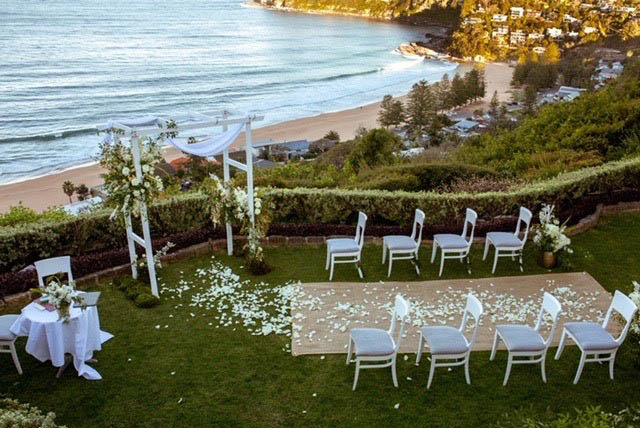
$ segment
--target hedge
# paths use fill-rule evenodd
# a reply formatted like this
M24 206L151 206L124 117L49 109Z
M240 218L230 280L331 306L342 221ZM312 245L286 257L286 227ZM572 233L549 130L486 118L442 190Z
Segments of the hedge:
M415 192L370 190L320 189L301 188L295 189L268 189L264 197L274 204L274 224L269 234L276 234L280 223L333 225L354 223L359 209L367 213L371 224L404 225L412 220L415 207L425 210L428 225L455 225L464 215L465 207L473 207L482 219L489 220L505 214L516 215L521 204L535 211L544 203L555 203L564 215L582 215L598 202L610 203L622 200L640 200L640 157L564 174L552 179L525 185L519 190L504 192L442 194L433 192ZM17 271L39 259L64 254L78 256L126 247L125 233L121 225L109 220L110 210L101 210L62 221L50 221L0 229L0 272ZM150 223L152 235L158 239L190 232L205 240L209 237L222 236L221 231L213 229L207 214L206 198L198 194L188 194L169 200L159 201L150 208Z

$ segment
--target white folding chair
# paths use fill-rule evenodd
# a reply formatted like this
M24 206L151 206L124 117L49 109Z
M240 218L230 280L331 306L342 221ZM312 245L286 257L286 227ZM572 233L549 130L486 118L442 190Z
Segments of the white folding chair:
M415 267L417 274L420 274L418 263L418 253L422 238L422 232L425 216L424 212L420 209L416 209L411 236L392 235L384 236L383 243L382 264L385 263L387 251L389 254L388 278L391 274L393 260L411 260Z
M439 274L441 277L445 259L460 259L461 263L466 257L469 266L469 255L473 239L477 217L477 213L473 210L467 207L463 231L461 235L449 234L435 234L433 240L433 248L432 252L431 263L435 261L438 246L441 250L441 260ZM470 268L468 265L468 270L470 274ZM470 236L467 238L467 233Z
M416 361L416 365L419 365L422 355L425 342L428 344L431 355L431 364L427 387L429 389L433 378L434 372L436 367L449 367L465 365L465 375L467 384L470 384L469 363L469 357L475 343L479 326L483 312L483 308L481 303L471 292L467 297L466 307L463 315L461 324L458 329L448 326L425 326L420 329L420 339ZM473 317L475 322L470 341L464 336L469 315ZM456 360L441 363L437 363L437 359L444 360Z
M66 273L68 277L69 282L73 281L73 277L71 267L71 260L70 256L60 256L62 257L57 257L40 260L34 263L36 268L39 286L43 289L45 287L44 278L61 273Z
M363 274L359 264L361 257L361 253L364 243L364 233L367 217L364 213L359 212L358 221L356 231L355 238L339 238L327 240L327 253L325 270L330 269L330 275L329 280L332 280L334 269L334 265L340 263L355 263L360 277L363 278Z
M498 325L496 329L490 361L493 361L495 357L499 340L503 340L509 353L507 367L505 377L503 382L503 386L507 384L512 366L514 364L532 364L541 363L542 380L546 383L545 362L547 350L551 343L561 310L561 306L558 300L550 294L545 291L543 300L543 304L534 329L527 325ZM545 312L551 316L552 320L552 326L546 340L541 336L540 332ZM527 357L527 359L514 359L518 357Z
M16 368L19 374L23 374L22 369L16 352L15 343L17 336L12 333L10 329L19 316L14 314L4 315L0 316L0 353L9 353L11 354Z
M517 255L519 259L521 273L523 270L523 250L527 240L530 225L532 217L531 211L524 207L521 207L517 224L516 229L514 233L506 232L489 232L486 236L483 260L486 260L491 245L495 246L495 252L492 273L495 273L496 268L499 257L510 257L514 260ZM523 229L524 233L522 238L519 237Z
M614 377L614 364L617 351L625 339L628 331L638 309L635 303L627 296L616 289L614 296L603 323L599 324L591 322L572 322L564 324L563 333L554 359L558 360L563 352L567 336L575 342L581 351L581 356L577 372L573 383L577 385L585 363L590 362L609 362L609 374L612 381ZM614 339L607 329L612 314L614 310L622 316L626 322L624 327L618 338ZM594 354L593 358L587 357Z
M398 387L396 368L396 359L398 350L402 339L405 321L409 311L409 304L402 296L397 295L395 299L395 306L389 330L385 330L374 328L355 328L350 331L350 336L347 355L347 365L350 365L352 353L354 353L356 366L355 371L355 376L352 390L356 389L360 369L379 368L391 367L392 377L394 386ZM398 319L400 319L400 326L396 337L394 340L394 333ZM362 362L383 362L380 364L362 364Z

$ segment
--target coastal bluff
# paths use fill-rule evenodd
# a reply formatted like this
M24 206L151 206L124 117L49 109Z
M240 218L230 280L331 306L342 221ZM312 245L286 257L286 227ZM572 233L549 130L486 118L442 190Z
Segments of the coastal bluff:
M459 5L457 0L344 0L253 0L253 3L264 7L282 10L312 13L321 13L359 16L378 19L389 20L399 19L428 10L434 7L445 8L454 8Z

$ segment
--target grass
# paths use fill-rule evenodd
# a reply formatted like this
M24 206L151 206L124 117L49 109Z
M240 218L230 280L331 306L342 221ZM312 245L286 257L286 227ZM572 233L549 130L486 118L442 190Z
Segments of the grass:
M115 335L96 356L100 361L93 365L105 379L94 382L78 378L71 367L60 380L50 363L41 363L24 352L25 338L18 339L19 354L25 374L18 376L8 355L0 355L0 392L58 414L58 422L73 427L274 426L426 426L471 427L487 426L508 411L530 406L533 413L558 412L600 404L604 410L615 411L637 402L640 388L628 341L616 362L616 381L609 381L606 367L589 363L578 386L571 384L579 360L575 347L568 348L560 361L550 360L547 365L548 384L542 382L538 365L515 366L507 387L502 387L507 353L500 352L495 362L488 362L489 352L475 352L471 359L472 385L466 385L462 368L438 369L431 390L426 389L428 365L414 366L415 354L409 354L409 360L398 359L399 389L393 388L389 369L363 371L356 391L352 393L353 366L346 367L343 355L293 357L282 350L290 340L283 336L253 336L238 327L215 328L215 311L200 310L165 300L154 309L138 309L109 283L98 286L103 293L100 309L102 328ZM637 259L640 249L640 214L625 214L605 219L598 227L574 239L575 270L590 272L606 289L629 291L631 280L640 277ZM276 269L261 279L274 285L294 278L303 281L325 281L328 275L324 270L324 247L287 248L267 249L267 254ZM163 281L172 284L208 264L208 255L168 266L162 272ZM369 244L364 251L363 267L368 281L386 280L386 270L380 261L381 247ZM490 262L482 263L482 246L473 250L472 265L474 278L490 276ZM409 262L396 262L391 280L405 281L417 280ZM469 277L463 265L456 261L446 261L444 278ZM430 247L421 253L422 280L436 278L437 267L428 263ZM353 265L337 266L335 281L359 281ZM520 275L517 264L501 258L496 275ZM525 274L542 273L531 247L525 257ZM214 255L239 273L242 260L220 254Z

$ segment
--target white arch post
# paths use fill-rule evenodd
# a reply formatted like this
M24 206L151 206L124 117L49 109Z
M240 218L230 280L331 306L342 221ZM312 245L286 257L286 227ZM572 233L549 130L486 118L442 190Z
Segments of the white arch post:
M179 144L169 138L172 144L184 152L203 157L211 157L222 152L223 159L224 180L227 184L230 180L230 173L229 166L233 166L247 173L247 180L248 208L252 224L254 220L253 151L251 128L252 121L263 120L263 116L252 115L226 110L206 114L194 113L172 119L177 125L169 131L176 132L210 128L218 126L222 126L224 133L228 133L228 125L236 125L238 134L240 130L239 123L245 130L245 143L246 165L229 157L229 147L238 135L222 135L219 139L215 138L191 145ZM105 126L99 126L98 131L111 131L115 129L120 131L121 136L130 137L132 153L135 167L136 177L141 180L143 179L140 156L140 138L156 136L167 132L167 125L171 119L153 116L143 118L117 121L112 121ZM133 231L131 215L124 216L133 279L138 277L135 248L136 244L143 246L145 251L152 295L159 297L147 208L146 203L141 202L140 206L142 230L142 238ZM226 223L227 249L229 255L233 254L233 240L231 224ZM120 136L114 132L114 141L118 141Z

